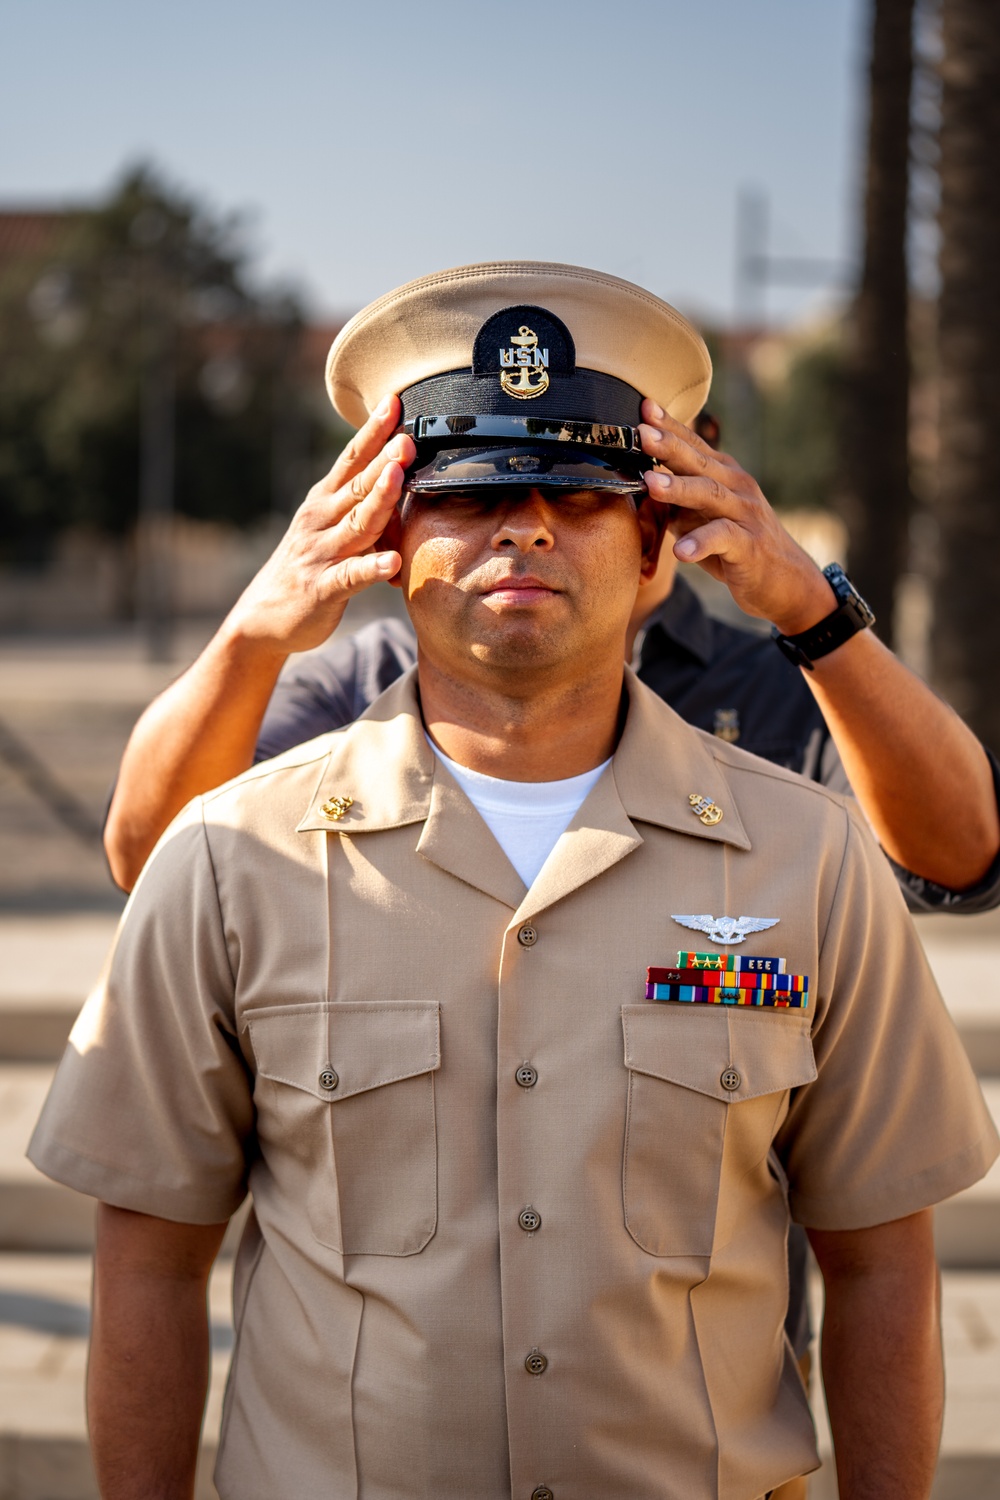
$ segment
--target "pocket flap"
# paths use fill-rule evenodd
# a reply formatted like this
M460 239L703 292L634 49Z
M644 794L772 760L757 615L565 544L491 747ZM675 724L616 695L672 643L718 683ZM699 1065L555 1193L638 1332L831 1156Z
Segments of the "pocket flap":
M298 1088L330 1103L441 1067L439 1006L423 1004L337 1003L267 1007L250 1013L247 1023L259 1075Z
M780 1012L776 1015L750 1008L660 1004L622 1006L626 1068L656 1077L730 1103L789 1089L813 1081L817 1075L807 1016ZM722 1085L723 1074L731 1086L734 1082L733 1073L740 1075L735 1088Z

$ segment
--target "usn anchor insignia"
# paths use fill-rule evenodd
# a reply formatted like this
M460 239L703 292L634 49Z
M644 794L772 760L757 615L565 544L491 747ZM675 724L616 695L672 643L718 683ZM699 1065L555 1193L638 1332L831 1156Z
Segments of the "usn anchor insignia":
M548 372L549 352L547 348L538 348L538 336L525 324L521 324L517 335L510 336L510 347L499 349L501 370L500 383L505 393L517 399L532 399L541 395L549 386L549 376Z
M723 809L711 799L697 793L691 793L688 800L692 811L705 826L716 826L722 819L724 815Z

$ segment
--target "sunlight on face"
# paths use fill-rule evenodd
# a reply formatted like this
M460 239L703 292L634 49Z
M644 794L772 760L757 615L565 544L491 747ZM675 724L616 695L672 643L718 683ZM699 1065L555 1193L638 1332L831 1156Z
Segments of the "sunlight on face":
M441 660L475 662L502 671L563 667L584 670L597 652L615 651L619 658L640 575L643 547L635 506L629 497L605 492L547 490L484 486L481 491L408 496L402 507L400 549L403 559L400 580L422 648Z

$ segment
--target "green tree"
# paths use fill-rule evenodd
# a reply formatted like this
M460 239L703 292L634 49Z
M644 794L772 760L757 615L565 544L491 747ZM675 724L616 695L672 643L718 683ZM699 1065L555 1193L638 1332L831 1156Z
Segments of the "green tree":
M940 171L941 285L939 307L940 449L936 511L939 533L932 656L935 679L978 734L995 747L1000 746L1000 700L997 689L1000 643L996 609L997 561L1000 551L1000 510L996 474L996 437L1000 424L1000 297L997 292L1000 238L1000 9L995 0L943 0Z
M778 509L804 509L837 510L843 469L840 439L845 377L841 329L837 327L826 330L794 353L783 380L763 394L764 460L762 488Z
M40 562L61 527L84 524L124 538L135 528L140 480L141 405L151 357L167 362L176 453L174 492L177 510L191 517L245 523L292 499L287 477L278 473L291 431L302 468L321 465L342 439L314 393L299 378L302 311L292 296L259 292L251 280L244 227L237 217L215 215L144 166L129 170L106 204L67 216L46 254L10 263L0 281L0 336L6 353L0 371L0 561Z
M913 508L909 471L909 382L907 241L914 0L872 0L863 257L860 283L852 310L844 407L843 449L846 481L843 508L850 535L850 568L854 581L875 610L880 635L891 642L895 587L907 563L909 523Z

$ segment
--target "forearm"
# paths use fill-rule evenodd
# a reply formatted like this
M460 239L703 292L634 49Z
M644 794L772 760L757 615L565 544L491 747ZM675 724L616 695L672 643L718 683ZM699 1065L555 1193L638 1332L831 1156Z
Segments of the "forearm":
M955 891L973 885L985 875L1000 848L1000 820L989 762L979 742L958 716L867 630L815 663L813 671L804 673L830 729L854 791L884 849L899 865Z
M149 705L134 727L124 753L104 833L105 848L113 876L119 885L129 891L159 836L187 802L245 770L251 764L259 729L286 654L224 626L189 669Z
M877 1260L824 1262L822 1241L836 1240L840 1235L810 1236L824 1272L826 1303L822 1335L822 1369L833 1436L840 1500L927 1500L936 1466L943 1411L943 1375L941 1351L938 1274L933 1252L931 1212L865 1233L877 1235L885 1231L913 1231L898 1253L891 1250Z
M136 1221L142 1234L161 1222L101 1206L95 1271L92 1330L87 1385L88 1422L94 1464L102 1500L189 1500L193 1493L201 1422L207 1393L209 1366L209 1331L205 1288L212 1255L192 1263L183 1255L172 1262L147 1253L119 1255L121 1221ZM222 1229L206 1231L199 1226L193 1232L216 1249ZM173 1230L187 1226L164 1226L168 1243Z
M377 581L393 577L400 565L399 554L377 548L402 492L404 468L416 454L409 436L390 437L401 411L397 397L387 397L336 461L329 475L311 490L275 551L254 578L198 661L147 709L138 722L126 748L105 830L105 847L114 879L130 890L157 839L172 818L194 796L213 788L250 766L259 729L282 664L290 653L312 649L326 640L341 620L349 598Z

